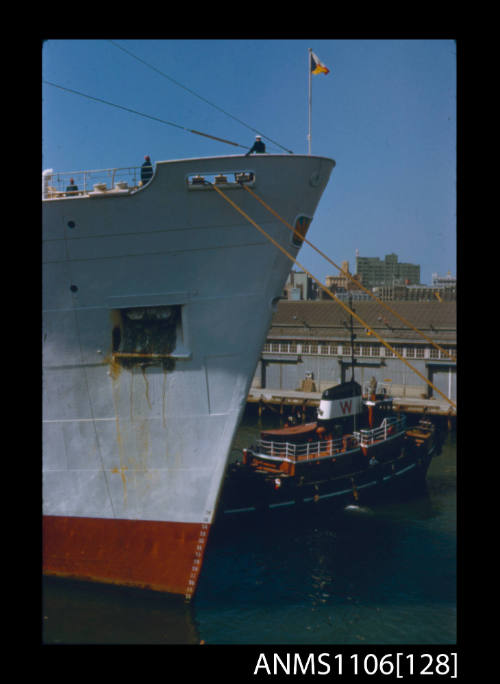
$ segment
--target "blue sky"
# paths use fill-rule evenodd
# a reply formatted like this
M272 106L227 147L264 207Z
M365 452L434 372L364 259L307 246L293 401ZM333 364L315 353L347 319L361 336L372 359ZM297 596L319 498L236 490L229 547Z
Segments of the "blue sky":
M308 153L308 47L330 70L330 74L312 76L312 154L334 158L336 165L307 237L338 264L347 259L354 273L356 248L361 256L381 257L395 251L400 261L421 265L421 283L430 284L432 273L456 275L456 45L452 39L245 39L149 40L115 39L116 43L171 78L167 79L106 40L47 40L42 47L42 79L183 126L235 142L244 147L236 147L65 92L44 83L42 93L42 166L61 172L138 165L148 153L154 161L180 158L244 153L252 145L256 130L283 147L266 140L268 152L283 153L283 148L303 155ZM326 275L337 275L337 271L306 245L297 259L323 282Z

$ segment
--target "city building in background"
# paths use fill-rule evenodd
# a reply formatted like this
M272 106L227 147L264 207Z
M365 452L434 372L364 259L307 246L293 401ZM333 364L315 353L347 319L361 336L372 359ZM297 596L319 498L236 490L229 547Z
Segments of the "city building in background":
M360 257L358 249L356 252L356 275L360 278L363 285L369 289L376 286L415 285L420 285L420 265L411 264L398 261L398 257L395 253L387 254L383 260L378 257Z
M356 301L367 300L371 299L370 295L365 291L361 289L358 285L361 281L360 277L350 273L348 261L343 261L341 265L341 272L336 276L326 276L325 280L325 284L329 291L333 293L338 300L345 301L351 300ZM327 293L321 290L320 295L321 299L331 300Z
M341 270L337 275L326 275L325 286L338 299L345 302L352 301L369 301L374 299L366 290L370 290L380 301L456 301L457 293L457 278L449 272L444 276L433 273L431 285L420 284L420 265L399 262L397 254L389 254L382 260L377 257L361 257L356 253L357 274L352 274L349 269L349 261L342 261ZM333 300L306 272L291 270L285 285L282 298L291 301ZM362 284L364 289L359 288L358 283Z
M285 299L294 301L309 300L314 300L318 298L318 287L316 282L306 273L302 271L297 271L291 270L291 271L285 284L283 295Z
M349 261L343 261L341 265L341 272L336 276L326 276L325 280L325 284L332 292L341 291L359 291L356 282L360 282L360 276L351 274L349 270Z

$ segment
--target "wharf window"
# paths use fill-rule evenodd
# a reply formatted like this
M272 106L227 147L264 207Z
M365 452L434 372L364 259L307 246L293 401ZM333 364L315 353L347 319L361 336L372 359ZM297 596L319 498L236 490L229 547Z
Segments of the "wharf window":
M292 342L291 344L290 342L289 349L290 353L297 353L297 344L296 342Z
M330 345L330 354L333 355L338 355L338 345Z
M360 355L363 356L369 357L370 355L370 346L368 345L360 345Z
M438 359L440 354L439 350L434 347L430 349L430 358L433 359Z
M344 343L343 348L343 355L346 356L350 356L351 354L351 346L349 345L345 345Z
M274 352L279 352L280 348L280 347L279 343L272 343L271 346L271 351Z
M271 347L270 343L265 343L263 349L264 352L269 352Z
M303 343L302 346L302 352L306 354L310 353L310 345L306 343Z
M414 358L415 356L415 347L414 347L408 346L410 347L406 347L406 357L409 358Z
M394 344L396 345L392 345L394 349L400 356L404 358L405 356L405 348L400 344Z
M425 349L423 346L419 346L417 347L416 348L416 358L423 359L425 355Z
M380 356L381 349L380 346L376 345L371 347L371 354L373 357L377 357Z
M318 345L316 344L311 344L310 347L310 353L313 354L317 354L318 352Z
M440 352L440 358L443 359L448 359L449 361L450 356L448 356L448 354L456 358L457 358L457 354L456 351L457 350L452 347L444 347L442 348L448 352L449 353Z

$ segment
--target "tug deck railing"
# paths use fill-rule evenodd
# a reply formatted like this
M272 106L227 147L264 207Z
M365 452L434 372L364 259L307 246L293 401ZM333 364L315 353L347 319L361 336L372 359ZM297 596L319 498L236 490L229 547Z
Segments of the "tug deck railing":
M254 447L250 451L259 458L272 461L283 461L293 463L332 456L354 450L360 447L370 446L398 435L404 432L406 428L406 420L404 416L400 418L386 416L379 427L372 429L363 429L339 438L296 444L288 442L282 442L257 439Z
M381 424L378 428L367 430L363 429L356 433L360 446L369 446L381 441L386 440L396 434L404 431L406 427L406 419L404 416L400 418L394 417L388 417L384 418Z

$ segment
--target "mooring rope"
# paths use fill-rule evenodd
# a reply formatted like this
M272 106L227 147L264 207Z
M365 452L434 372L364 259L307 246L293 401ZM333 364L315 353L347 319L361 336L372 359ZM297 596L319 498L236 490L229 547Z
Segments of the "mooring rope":
M205 181L210 186L263 235L294 263L315 281L318 286L331 298L335 301L360 323L364 328L368 330L388 349L429 386L433 389L453 407L456 409L456 404L450 399L426 377L415 368L385 340L362 319L323 284L260 226L221 190L215 184Z
M418 329L411 323L380 299L372 292L358 281L349 273L340 267L318 248L306 238L274 210L261 198L257 194L241 182L241 186L256 199L271 213L285 225L297 236L303 241L314 249L321 256L348 278L362 290L368 294L378 303L400 320L404 324L421 336L438 350L448 356L451 360L456 362L456 358L451 355L448 350L444 349L430 338L422 331Z

